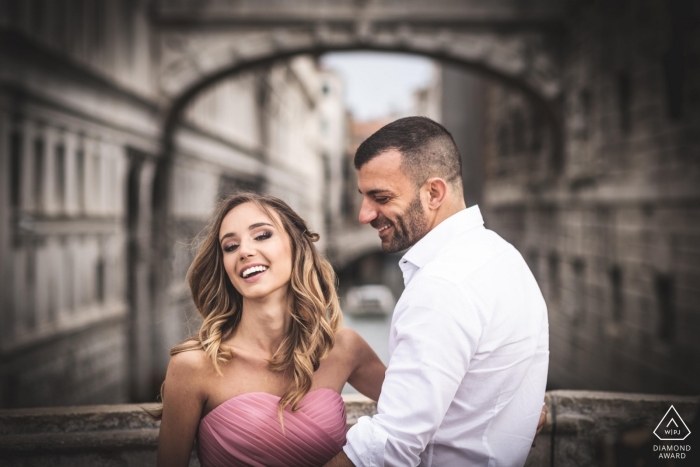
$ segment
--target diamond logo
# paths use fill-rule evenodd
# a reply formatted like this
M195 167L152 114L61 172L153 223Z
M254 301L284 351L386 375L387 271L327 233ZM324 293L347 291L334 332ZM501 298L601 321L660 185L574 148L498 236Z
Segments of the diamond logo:
M671 406L653 432L660 440L677 441L685 440L689 436L690 431L685 423L672 404Z

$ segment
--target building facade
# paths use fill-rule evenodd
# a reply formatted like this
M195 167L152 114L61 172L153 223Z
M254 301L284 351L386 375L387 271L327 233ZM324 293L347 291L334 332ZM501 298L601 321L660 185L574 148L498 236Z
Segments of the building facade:
M154 85L160 50L146 1L22 2L5 0L0 2L0 257L3 278L0 288L0 408L154 400L166 369L169 349L199 327L183 277L194 253L192 240L202 229L217 199L237 189L263 191L282 197L327 239L327 179L337 172L339 152L344 154L345 113L338 80L331 72L320 70L313 58L302 56L240 74L206 88L185 110L175 136L167 238L154 237L154 212L159 203L157 169L163 149L161 138L163 103ZM156 258L165 243L173 253L164 264Z
M549 131L536 107L519 94L486 83L483 156L485 172L483 202L486 224L515 245L527 260L545 294L549 310L550 334L550 387L641 392L697 394L700 390L700 251L700 50L697 2L569 2L567 37L563 44L564 94L562 110L564 148L553 152Z

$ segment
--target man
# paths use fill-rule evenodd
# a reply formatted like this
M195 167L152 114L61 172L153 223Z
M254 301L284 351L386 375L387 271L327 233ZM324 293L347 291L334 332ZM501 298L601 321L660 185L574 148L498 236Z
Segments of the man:
M390 334L390 359L378 404L378 415L362 418L348 431L346 447L326 466L523 466L541 414L548 366L548 326L546 306L534 278L517 250L485 227L477 205L466 209L463 197L460 154L449 132L435 121L422 117L408 117L388 124L362 143L355 156L359 190L363 197L359 221L378 229L384 251L396 252L411 248L400 261L406 287L395 308Z

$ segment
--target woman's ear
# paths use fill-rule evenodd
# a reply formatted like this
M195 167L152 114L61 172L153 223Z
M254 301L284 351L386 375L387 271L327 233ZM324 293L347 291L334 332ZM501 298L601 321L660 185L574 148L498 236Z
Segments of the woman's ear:
M427 192L428 196L428 205L429 209L434 210L438 209L442 204L445 201L448 189L446 182L441 178L435 177L426 181Z

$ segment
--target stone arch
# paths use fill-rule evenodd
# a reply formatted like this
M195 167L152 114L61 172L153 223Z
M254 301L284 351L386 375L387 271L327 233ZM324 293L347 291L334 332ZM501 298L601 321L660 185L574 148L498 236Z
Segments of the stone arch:
M201 91L221 80L244 71L303 54L318 55L329 52L366 50L420 55L465 68L502 83L521 92L542 109L547 120L558 128L559 119L556 102L560 92L559 72L554 52L549 45L548 35L540 32L532 32L508 34L491 32L487 33L461 33L443 29L425 29L414 31L407 27L399 27L392 31L359 34L355 32L339 32L320 27L313 31L286 29L242 34L189 35L185 33L164 34L161 40L163 60L159 74L161 97L169 103L164 120L163 142L166 150L170 147L172 134L182 111Z
M509 33L495 31L485 32L461 32L443 28L424 27L416 30L403 24L370 33L361 29L343 31L327 27L271 29L240 33L199 32L194 34L186 32L163 33L161 37L162 61L159 73L161 97L167 104L162 127L162 156L159 161L154 187L156 200L154 226L156 237L168 227L168 200L175 132L184 110L201 92L220 81L246 71L305 54L318 55L329 52L348 51L379 51L419 55L464 68L501 83L522 93L539 109L552 130L552 158L557 159L563 148L558 100L560 93L559 71L555 53L550 46L550 32L531 30Z

